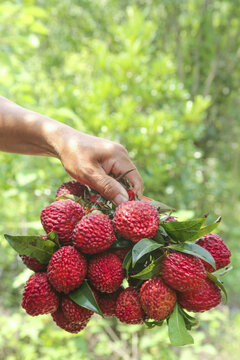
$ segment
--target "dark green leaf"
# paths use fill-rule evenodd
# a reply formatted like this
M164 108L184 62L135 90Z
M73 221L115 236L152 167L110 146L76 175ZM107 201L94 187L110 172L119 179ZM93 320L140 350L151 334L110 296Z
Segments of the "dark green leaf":
M88 284L87 280L84 280L83 284L77 289L73 291L69 294L69 296L74 302L83 307L93 311L98 314L102 316L104 316L103 315L98 304L92 291L89 285Z
M149 328L147 329L151 329L156 326L162 326L164 322L164 320L160 320L162 321L144 321L145 325Z
M225 300L226 302L228 301L228 297L227 292L223 284L216 276L211 273L207 272L207 277L212 281L219 287L220 287L223 292L225 296Z
M198 234L199 230L206 219L205 217L194 220L187 221L181 222L172 222L162 223L161 225L172 239L178 242L184 242L191 239L197 234Z
M204 248L194 243L192 243L184 242L186 243L169 245L169 248L173 249L177 251L193 255L198 257L212 265L215 270L216 268L216 266L215 261L212 255Z
M221 221L221 217L219 217L215 222L206 226L202 228L190 239L189 240L189 241L193 241L196 240L205 235L208 234L217 228L217 227Z
M157 207L159 213L165 213L171 211L175 211L176 209L161 202L153 200L154 201L149 202L153 205Z
M179 306L180 305L176 304L173 311L170 316L168 320L168 332L170 341L172 345L177 346L181 346L194 343L194 341L192 337L188 332L186 326L183 315L180 311Z
M138 261L145 255L150 253L155 250L163 246L162 244L159 244L153 240L149 239L143 239L136 243L132 249L132 262L133 268L137 261Z
M51 232L47 234L48 238L55 243L58 247L59 249L61 245L60 246L58 235L55 231L51 231Z
M50 240L46 240L39 236L15 236L4 234L5 238L13 249L21 255L25 255L30 256L36 258L39 262L43 264L47 264L54 252L58 250L58 248L54 242Z
M165 244L165 240L163 236L162 237L163 233L167 235L164 229L162 228L161 230L160 227L159 227L156 233L152 239L158 243L161 244L165 245L163 244ZM162 229L162 233L161 231Z
M186 327L189 330L191 330L192 327L197 325L198 324L198 320L195 318L191 316L178 304L179 308L179 310L181 313L183 315Z
M126 239L122 238L117 238L111 246L110 249L117 249L129 247L132 247L132 243Z
M128 274L130 266L131 266L132 260L132 251L130 250L125 257L123 261L122 266L126 271L126 276L128 279Z
M151 278L155 276L160 274L161 267L161 263L163 258L163 256L162 256L157 259L153 260L148 266L138 273L134 275L131 275L131 277L143 280L146 280Z

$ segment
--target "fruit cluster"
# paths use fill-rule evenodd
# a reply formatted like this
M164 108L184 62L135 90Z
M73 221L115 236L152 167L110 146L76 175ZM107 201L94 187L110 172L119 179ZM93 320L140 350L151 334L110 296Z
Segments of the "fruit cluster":
M21 237L5 235L6 239L19 253L22 260L26 266L35 272L25 284L23 295L22 306L30 316L50 313L56 324L68 332L77 333L86 326L94 312L104 316L115 316L122 322L129 324L145 324L150 327L161 326L165 319L169 327L170 340L175 345L181 345L192 342L191 337L187 332L197 321L186 311L201 312L209 310L221 303L221 289L226 292L216 270L225 268L223 272L228 270L231 253L221 238L212 232L220 220L203 228L206 217L189 221L181 222L169 214L170 208L163 204L144 197L139 200L134 189L128 189L130 200L117 207L102 197L93 190L73 180L61 185L57 192L56 200L44 208L41 214L41 223L47 235ZM181 323L181 329L176 329L175 322Z

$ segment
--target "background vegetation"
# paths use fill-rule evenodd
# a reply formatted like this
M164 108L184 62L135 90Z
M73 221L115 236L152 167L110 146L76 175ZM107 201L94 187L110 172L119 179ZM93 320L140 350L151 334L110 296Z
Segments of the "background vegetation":
M209 212L212 219L222 214L223 220L219 232L231 248L234 270L223 280L229 292L229 303L200 316L201 322L194 335L195 345L178 349L169 345L166 328L145 329L141 326L127 326L96 317L82 333L74 336L57 329L48 316L33 318L26 316L20 306L23 284L30 274L3 238L2 233L21 234L42 234L39 216L41 209L54 199L56 188L64 181L69 179L58 161L54 159L0 153L0 182L1 196L0 219L0 360L51 360L67 358L71 360L94 359L160 360L239 359L240 353L239 251L240 173L240 125L239 97L240 93L240 9L238 0L134 0L130 2L126 0L1 0L0 5L0 93L21 105L52 117L79 130L118 141L125 145L144 178L145 195L170 204L181 210L178 214L180 218L189 218Z

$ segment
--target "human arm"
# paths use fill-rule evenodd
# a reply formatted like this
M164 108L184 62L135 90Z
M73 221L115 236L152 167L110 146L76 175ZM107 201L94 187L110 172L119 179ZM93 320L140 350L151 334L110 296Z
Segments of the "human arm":
M118 204L128 199L126 191L121 185L108 174L112 174L116 177L131 169L136 169L125 176L136 189L140 197L142 193L142 180L136 168L131 161L125 148L121 145L112 141L82 133L66 125L55 120L32 111L25 109L3 97L0 97L0 151L32 155L51 156L59 159L67 172L75 179L94 188L107 198Z

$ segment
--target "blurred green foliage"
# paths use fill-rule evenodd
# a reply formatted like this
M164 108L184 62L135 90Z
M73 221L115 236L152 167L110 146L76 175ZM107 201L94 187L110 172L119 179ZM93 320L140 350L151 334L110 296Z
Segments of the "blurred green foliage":
M95 318L82 333L73 336L57 329L48 317L30 318L20 308L22 287L29 273L0 234L0 360L52 360L66 357L70 360L101 359L158 360L240 359L240 321L238 280L240 275L238 264L240 226L238 222L240 190L238 185L240 177L240 151L239 147L240 123L239 99L240 91L240 44L239 27L240 9L238 0L213 1L203 0L134 0L130 2L125 0L11 0L2 0L0 6L0 93L23 106L52 117L82 131L121 142L126 147L144 179L145 195L172 205L181 210L179 216L183 218L209 213L212 221L218 214L224 217L219 231L231 249L234 269L224 280L229 291L229 305L200 316L200 326L194 331L196 345L178 349L169 346L166 328L144 329ZM0 233L23 234L42 234L39 216L41 209L54 199L56 187L69 178L58 160L0 153L1 222Z

